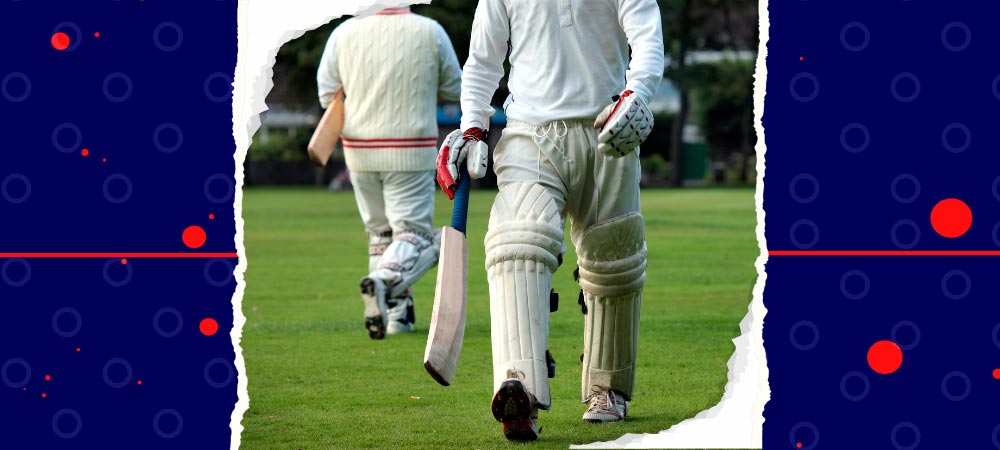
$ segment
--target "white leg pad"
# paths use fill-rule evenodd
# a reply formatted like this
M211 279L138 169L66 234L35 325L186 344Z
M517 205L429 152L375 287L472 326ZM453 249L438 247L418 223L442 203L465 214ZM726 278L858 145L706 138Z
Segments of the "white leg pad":
M515 183L501 187L492 210L489 229L485 239L486 251L486 266L490 288L491 330L494 373L494 393L498 390L502 382L514 373L536 399L539 408L548 409L551 405L548 383L546 354L549 326L550 293L552 274L558 266L557 256L562 248L563 237L559 209L544 187L531 183Z
M411 230L397 233L383 254L377 268L369 274L368 278L379 278L384 282L389 290L389 297L394 298L399 296L408 288L417 282L428 270L436 265L439 253L440 239L438 234L430 235Z
M597 386L620 391L626 399L631 399L634 386L642 289L645 279L646 255L643 218L637 213L632 213L593 226L584 231L578 250L578 261L581 285L588 312L586 317L581 400L585 401Z
M392 232L390 231L380 233L370 232L368 233L369 243L369 273L374 272L377 268L385 251L392 241Z

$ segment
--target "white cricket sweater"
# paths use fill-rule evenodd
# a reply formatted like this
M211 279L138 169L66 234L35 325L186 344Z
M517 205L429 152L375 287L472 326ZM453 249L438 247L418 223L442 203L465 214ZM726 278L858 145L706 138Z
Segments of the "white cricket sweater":
M486 127L493 112L490 101L504 72L503 62L509 50L511 67L508 84L510 92L504 106L508 118L538 125L565 119L594 119L613 97L628 88L648 103L660 83L664 70L664 49L659 9L655 0L480 0L474 17L469 57L464 67L461 128Z
M388 8L377 15L347 20L333 31L324 50L317 76L320 103L326 109L340 88L344 90L345 118L342 139L348 169L356 171L422 171L435 169L438 130L436 119L437 97L457 101L461 90L461 70L454 50L443 28L434 20L410 13L407 8Z

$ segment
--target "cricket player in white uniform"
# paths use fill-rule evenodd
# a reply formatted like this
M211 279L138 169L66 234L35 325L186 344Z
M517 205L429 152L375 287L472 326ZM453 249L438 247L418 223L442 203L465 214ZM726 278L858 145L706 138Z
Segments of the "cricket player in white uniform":
M386 8L374 16L348 19L333 31L324 50L317 75L320 104L326 109L339 91L344 90L345 114L342 138L346 161L360 214L369 237L368 275L361 280L361 292L365 307L365 325L372 339L382 339L388 334L412 331L414 319L410 287L438 261L439 240L432 225L434 203L434 176L438 129L436 121L437 98L458 100L461 90L461 69L450 41L442 27L434 20L413 14L405 8Z
M493 110L489 102L504 71L504 58L510 56L509 95L504 106L509 121L493 155L499 187L485 239L486 266L490 290L494 391L491 409L508 439L521 441L538 439L538 410L551 408L546 357L549 323L551 281L563 243L562 225L567 216L572 220L571 237L578 254L579 280L586 317L581 399L590 404L582 419L593 423L624 420L634 388L641 293L645 278L646 254L643 219L640 213L638 147L652 128L652 117L646 105L657 88L664 70L664 52L659 9L655 0L480 0L473 24L469 58L464 67L461 128L447 137L438 156L438 182L450 196L458 176L458 168L464 158L474 178L476 162L486 150L483 140Z

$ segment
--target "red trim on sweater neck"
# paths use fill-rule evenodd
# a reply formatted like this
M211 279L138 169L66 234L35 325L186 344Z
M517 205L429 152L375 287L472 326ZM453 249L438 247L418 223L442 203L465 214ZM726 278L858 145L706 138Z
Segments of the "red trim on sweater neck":
M376 15L393 15L406 14L410 14L411 12L408 7L404 8L395 8L389 7L391 8L386 8L377 13Z

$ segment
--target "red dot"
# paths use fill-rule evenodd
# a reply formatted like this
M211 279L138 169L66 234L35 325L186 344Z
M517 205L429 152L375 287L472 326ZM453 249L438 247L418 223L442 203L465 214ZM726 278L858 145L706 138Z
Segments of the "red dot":
M883 340L873 344L868 351L867 358L870 367L876 372L880 374L889 374L895 372L900 366L902 362L903 356L902 352L898 345L891 341Z
M139 385L142 385L142 381L141 379L137 381L138 386Z
M209 214L209 216L208 216L210 220L214 220L215 217L214 214Z
M81 150L81 155L85 157L89 155L89 150L85 148Z
M798 448L802 448L802 444L801 442L797 442L796 447Z
M206 242L206 233L200 226L189 226L183 231L182 238L185 245L190 248L199 248Z
M44 381L50 381L51 379L50 375L46 374L48 375L45 375L44 379L46 380Z
M100 36L100 32L96 32L94 33L94 37L95 37L99 38Z
M76 352L80 352L81 351L80 347L77 347L76 350Z
M41 396L42 398L46 398L47 397L46 393L42 393Z
M966 233L970 227L972 222L972 213L970 209L963 201L952 198L948 198L937 203L932 210L930 219L933 227L936 232L941 235L948 238L953 238L958 237Z
M26 388L22 388L22 391L26 391Z
M51 46L57 50L65 50L70 44L70 40L67 34L62 32L58 32L53 34L50 40Z
M122 265L126 265L127 263L127 259L122 257L121 262Z
M996 368L998 369L994 369L992 374L995 379L1000 379L1000 368Z
M801 61L805 60L804 59L804 57L800 56L799 59ZM799 443L800 448L801 447L801 443Z
M207 336L211 336L215 334L218 330L218 324L215 319L209 318L205 318L200 322L199 327L201 333Z

